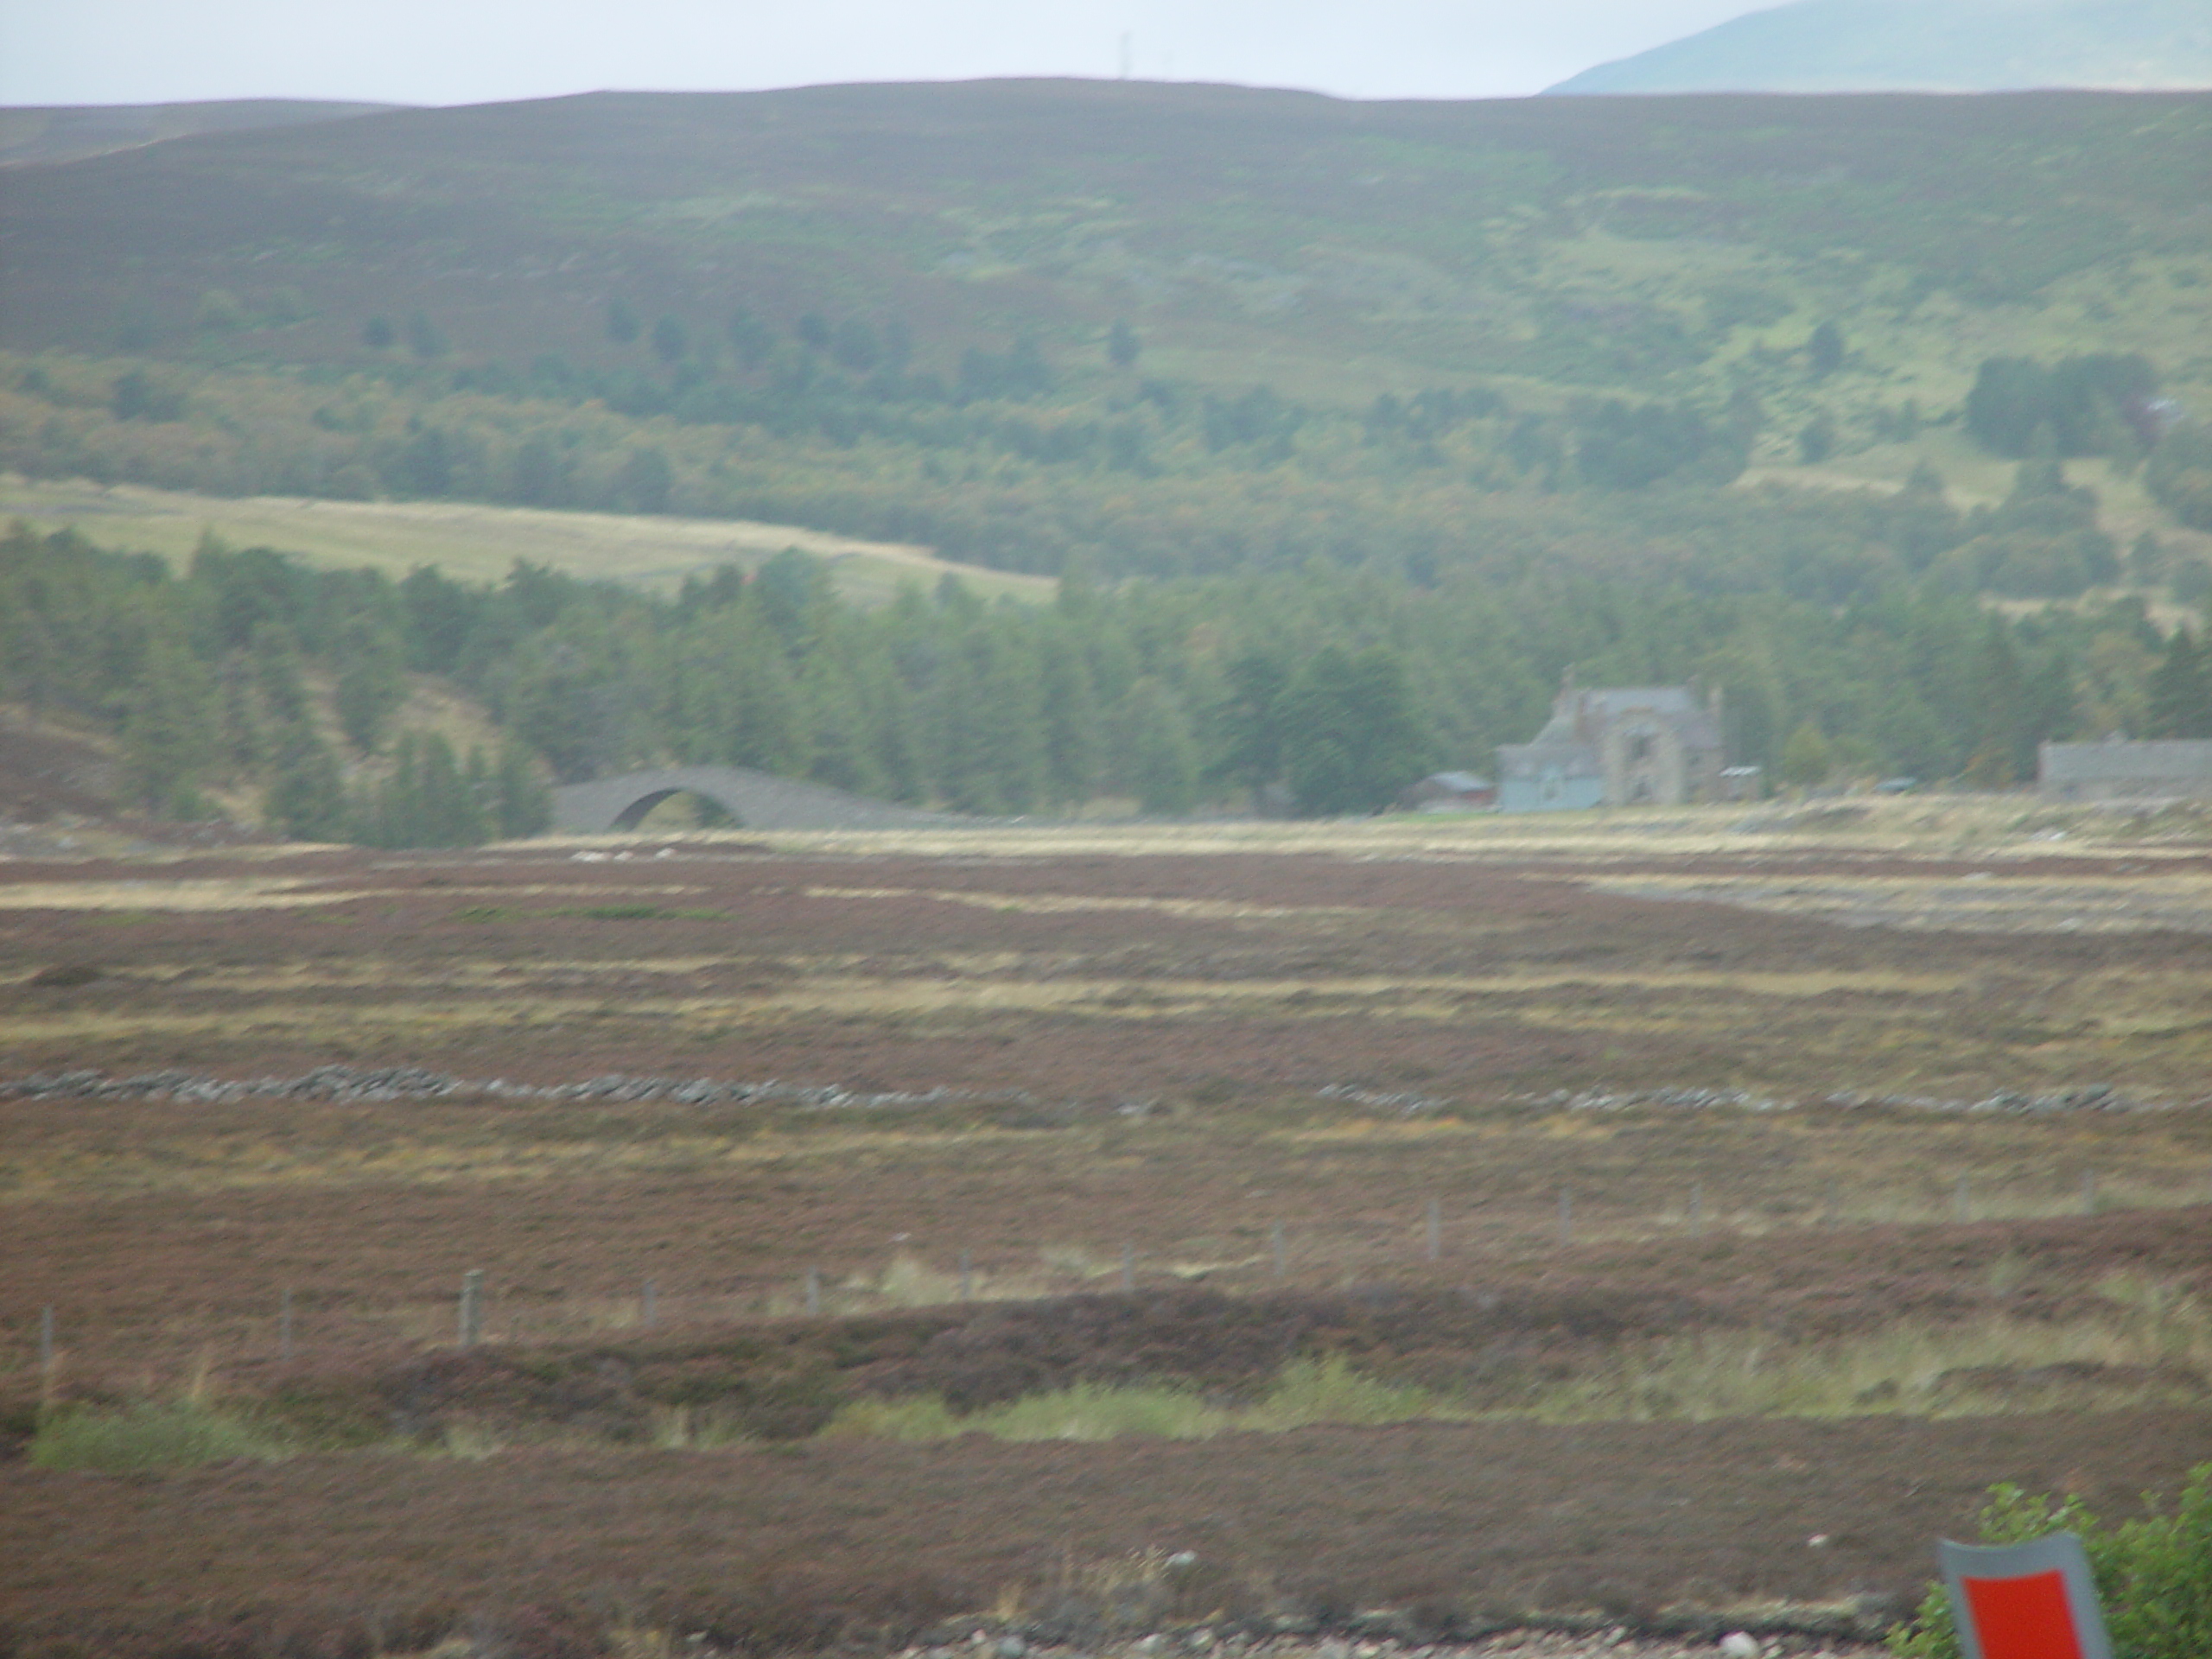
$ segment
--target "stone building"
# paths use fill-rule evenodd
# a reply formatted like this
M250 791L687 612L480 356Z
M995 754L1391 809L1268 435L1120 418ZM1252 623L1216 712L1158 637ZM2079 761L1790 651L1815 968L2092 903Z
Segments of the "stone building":
M2212 798L2212 740L2134 740L2115 737L2093 742L2041 744L2038 750L2038 794L2054 800L2082 800Z
M1719 692L1702 701L1691 686L1579 689L1569 677L1554 700L1551 719L1530 743L1499 747L1499 807L1505 811L1563 810L1603 805L1676 804L1732 798L1724 784Z

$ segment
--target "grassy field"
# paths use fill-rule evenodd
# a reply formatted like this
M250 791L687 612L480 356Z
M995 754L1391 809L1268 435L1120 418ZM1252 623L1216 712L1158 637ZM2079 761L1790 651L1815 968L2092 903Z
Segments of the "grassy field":
M982 597L1042 601L1055 590L1052 581L939 560L923 548L858 540L796 527L733 521L536 510L442 502L352 502L276 497L220 498L122 484L101 486L78 480L34 480L0 475L0 515L48 529L73 525L106 547L158 553L181 567L202 536L212 533L235 546L270 546L324 568L373 568L396 578L419 565L435 565L459 581L498 582L518 559L587 579L617 580L664 591L726 564L750 569L785 548L797 547L825 561L846 596L861 604L887 601L906 582L930 589L948 575L958 576Z

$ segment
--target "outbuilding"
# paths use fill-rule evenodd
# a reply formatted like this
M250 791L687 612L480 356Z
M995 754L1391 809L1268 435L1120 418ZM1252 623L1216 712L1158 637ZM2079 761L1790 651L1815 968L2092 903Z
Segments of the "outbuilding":
M1491 779L1460 770L1433 772L1401 791L1400 804L1409 810L1434 812L1489 810L1497 804L1497 791Z

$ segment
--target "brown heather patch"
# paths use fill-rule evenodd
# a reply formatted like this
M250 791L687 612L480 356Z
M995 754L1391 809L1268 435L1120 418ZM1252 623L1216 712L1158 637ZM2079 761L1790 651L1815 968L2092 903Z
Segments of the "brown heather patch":
M0 871L99 905L0 907L0 1077L80 1066L289 1077L336 1060L551 1085L617 1071L947 1095L885 1109L675 1098L0 1098L0 1356L18 1445L41 1395L94 1405L198 1395L315 1445L347 1438L490 1454L467 1461L372 1451L130 1478L0 1469L0 1625L26 1654L409 1650L474 1630L519 1653L599 1652L619 1629L767 1649L906 1635L955 1611L1092 1618L1114 1565L1188 1547L1207 1575L1138 1610L1159 1620L1220 1611L1321 1624L1383 1603L1476 1619L1558 1609L1884 1601L1920 1580L1929 1529L1958 1526L1988 1480L2085 1484L2109 1508L2206 1455L2202 1409L2148 1413L2132 1403L2204 1398L2203 1309L2212 1293L2212 938L2177 931L1918 932L1594 889L1592 880L1956 882L1984 864L1927 847L1685 843L1626 833L1345 826L1231 834L1042 832L760 849L696 837L662 857L578 864L557 844L455 855L250 854ZM1867 1410L1900 1418L1440 1424L1091 1446L787 1443L856 1399L976 1406L1049 1389L1180 1379L1213 1400L1249 1400L1301 1352L1475 1408L1575 1416ZM1966 1101L2095 1084L2172 1109L1971 1113L1822 1103L1833 1092ZM2012 864L2036 882L2124 884L2154 919L2187 860L2113 855ZM159 909L140 879L299 896L278 906ZM486 1273L488 1344L453 1351L454 1294L466 1268ZM1560 1092L1713 1090L1723 1104L1569 1108ZM37 1314L58 1313L58 1370L36 1374ZM276 1308L290 1290L299 1356L280 1362ZM1792 1528L1857 1542L1779 1551ZM1425 1250L1428 1201L1441 1205L1441 1259ZM798 1318L812 1268L828 1318ZM1866 1376L1911 1386L1853 1403Z
M766 1653L966 1632L1004 1618L1077 1641L1176 1623L1325 1630L1368 1608L1401 1608L1413 1639L1493 1628L1530 1609L1573 1609L1632 1625L1701 1606L1820 1605L1876 1622L1904 1608L1927 1577L1925 1539L1967 1529L1991 1480L2081 1490L2101 1511L2126 1515L2180 1462L2212 1454L2205 1415L2167 1411L2056 1419L1585 1426L1433 1425L1104 1446L839 1442L729 1452L513 1452L477 1460L321 1457L143 1479L2 1471L0 1627L27 1657L424 1650L450 1634L535 1659L599 1652L620 1627L699 1633L698 1648ZM1109 1565L1187 1549L1192 1577L1118 1601L1080 1591L1115 1585Z

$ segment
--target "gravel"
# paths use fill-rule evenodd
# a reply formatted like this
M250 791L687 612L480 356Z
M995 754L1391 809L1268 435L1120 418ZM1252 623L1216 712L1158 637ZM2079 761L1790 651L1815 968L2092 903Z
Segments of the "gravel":
M686 1104L765 1103L820 1109L878 1109L964 1103L1024 1107L1042 1103L1027 1091L983 1091L937 1088L924 1091L854 1091L835 1084L808 1084L781 1080L747 1081L607 1074L569 1084L531 1084L499 1078L469 1078L416 1066L365 1067L331 1064L291 1077L234 1079L173 1068L118 1077L93 1068L37 1073L0 1082L0 1098L115 1100L163 1098L181 1102L231 1102L251 1098L281 1098L340 1102L372 1102L487 1096L505 1098L626 1103L666 1101Z
M1927 1096L1835 1091L1808 1103L1834 1108L1882 1108L1937 1113L2032 1115L2082 1111L2155 1111L2212 1104L2212 1096L2185 1102L2139 1096L2098 1082L2043 1094L2005 1090L1974 1100ZM1755 1112L1789 1111L1807 1103L1738 1089L1668 1088L1594 1088L1576 1091L1559 1090L1546 1095L1522 1096L1526 1103L1581 1111L1603 1111L1654 1107L1690 1110L1731 1109Z
M1187 1659L1194 1654L1213 1659L1498 1659L1509 1654L1518 1659L1867 1659L1887 1651L1882 1645L1811 1636L1732 1632L1712 1636L1650 1637L1617 1627L1591 1630L1516 1629L1470 1641L1420 1644L1393 1638L1289 1636L1256 1637L1204 1629L1170 1631L1089 1646L1027 1643L1019 1637L996 1637L979 1629L966 1641L906 1649L894 1659Z

